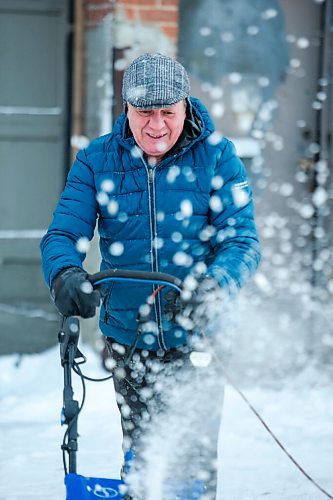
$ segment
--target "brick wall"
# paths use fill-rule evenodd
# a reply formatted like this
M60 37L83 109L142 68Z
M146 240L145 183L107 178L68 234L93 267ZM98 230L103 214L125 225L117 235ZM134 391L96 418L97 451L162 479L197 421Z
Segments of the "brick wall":
M141 22L159 28L166 36L170 38L173 43L177 43L178 33L178 14L179 0L85 0L86 22L89 27L99 22L108 14L113 13L116 15L121 15L132 22Z
M114 13L115 11L116 0L84 0L85 12L85 19L87 27L92 27L102 21L105 16L109 14Z

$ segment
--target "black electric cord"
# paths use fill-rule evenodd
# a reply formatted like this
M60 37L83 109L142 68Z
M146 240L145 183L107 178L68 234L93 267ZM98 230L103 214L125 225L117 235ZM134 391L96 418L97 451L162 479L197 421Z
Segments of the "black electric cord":
M273 432L268 425L245 395L237 385L226 369L223 362L220 357L216 355L215 351L211 345L208 337L202 332L202 334L208 346L210 353L215 360L221 368L227 381L239 395L248 407L264 427L276 443L289 459L304 476L320 491L329 499L333 499L333 495L320 485L297 461L286 448Z

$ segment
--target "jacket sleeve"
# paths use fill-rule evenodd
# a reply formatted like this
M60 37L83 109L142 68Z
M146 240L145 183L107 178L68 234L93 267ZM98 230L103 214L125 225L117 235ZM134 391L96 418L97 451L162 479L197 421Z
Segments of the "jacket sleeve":
M66 184L55 211L53 220L47 232L42 239L40 246L44 276L47 284L50 286L54 277L63 269L73 266L82 267L82 263L86 255L85 251L79 251L77 247L78 239L83 238L92 239L96 222L97 212L96 192L94 185L94 175L88 163L85 150L81 150L78 154L74 163L69 172Z
M208 264L207 275L214 277L220 284L232 294L242 287L252 275L260 263L260 251L258 235L254 219L254 208L252 195L244 165L236 154L233 145L229 140L221 155L215 175L210 200L210 222L214 229L211 243L213 248L212 257Z

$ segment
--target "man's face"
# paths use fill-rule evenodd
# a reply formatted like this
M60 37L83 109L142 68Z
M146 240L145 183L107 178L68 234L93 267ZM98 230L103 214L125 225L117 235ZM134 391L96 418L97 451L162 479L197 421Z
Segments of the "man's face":
M138 145L148 157L154 157L156 161L160 160L176 143L183 129L186 114L184 101L181 101L167 108L159 108L148 110L134 107L128 103L128 109L127 116L129 121L129 125L135 140Z

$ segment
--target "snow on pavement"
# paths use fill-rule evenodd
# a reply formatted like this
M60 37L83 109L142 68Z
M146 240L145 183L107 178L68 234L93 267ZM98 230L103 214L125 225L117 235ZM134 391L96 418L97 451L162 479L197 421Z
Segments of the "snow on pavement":
M0 500L63 500L65 496L61 453L60 446L64 430L60 425L60 414L62 403L62 370L59 359L58 348L53 348L42 354L26 355L20 359L14 355L0 357L0 425L1 429L0 454ZM226 391L222 430L220 439L219 482L218 500L319 500L327 497L319 491L300 473L278 447L232 387L228 386ZM333 400L332 377L316 369L308 369L293 380L286 380L282 388L278 389L259 387L247 388L243 391L287 448L307 471L327 490L333 491L332 465L333 461ZM114 397L112 381L100 383L87 382L87 397L84 409L79 420L79 440L78 473L100 477L118 477L122 461L120 420ZM105 376L97 356L88 346L81 346L88 359L88 364L83 366L85 373L92 376ZM80 400L81 389L78 381L76 386L76 395Z
M318 500L328 498L313 486L289 460L235 391L228 387L225 401L220 451L222 462L219 498L226 500L255 500L259 499L280 500ZM317 371L308 370L312 373L303 373L295 381L291 381L280 390L258 389L244 390L246 395L277 437L296 460L318 483L332 494L333 490L332 466L333 462L333 392L332 379L322 376L319 380Z

